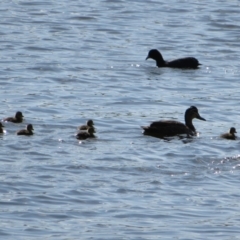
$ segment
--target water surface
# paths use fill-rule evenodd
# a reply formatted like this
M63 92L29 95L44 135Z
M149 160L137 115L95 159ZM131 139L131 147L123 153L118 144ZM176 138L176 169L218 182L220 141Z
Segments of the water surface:
M240 44L239 1L213 1L208 3L171 0L167 2L155 1L75 1L37 1L3 1L0 7L1 16L0 25L0 64L1 118L14 115L16 111L22 111L26 119L21 124L5 123L6 133L1 136L0 205L1 214L0 235L5 239L205 239L239 239L240 234L239 225L239 196L240 166L239 140L231 141L220 139L219 135L234 127L239 131ZM183 121L185 109L193 105L197 106L202 117L206 118L206 122L195 120L194 124L199 133L198 137L187 139L174 138L168 141L142 135L141 126L160 119L170 119ZM145 61L148 51L153 48L159 49L166 60L193 55L203 64L199 70L157 69L153 60ZM80 142L75 139L77 127L90 118L95 121L97 139ZM31 122L35 130L34 137L16 136L15 132Z

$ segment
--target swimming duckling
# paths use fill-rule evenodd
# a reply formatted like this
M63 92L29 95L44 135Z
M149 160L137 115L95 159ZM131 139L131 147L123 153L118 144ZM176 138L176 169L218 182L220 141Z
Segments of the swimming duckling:
M222 134L221 137L227 139L232 140L234 140L238 137L234 134L237 133L236 129L233 127L231 127L228 133Z
M199 65L201 65L196 58L192 57L190 57L182 58L170 61L165 61L162 56L160 52L156 49L151 49L153 50L150 50L146 59L146 60L150 58L156 61L157 68L158 67L162 67L179 68L187 68L194 69L198 68Z
M32 129L33 130L34 130L32 124L28 124L26 127L26 129L24 129L17 131L17 135L33 135Z
M173 136L183 134L187 134L187 136L192 135L196 135L196 131L194 126L193 125L192 121L195 117L196 118L200 120L207 121L199 115L197 107L193 106L192 106L186 110L185 115L185 124L182 123L177 121L170 120L166 120L156 121L151 123L150 126L141 126L144 130L143 134L161 138L163 138L167 136Z
M76 136L77 139L84 140L88 138L95 138L94 131L95 130L91 127L89 128L85 131L80 131Z
M4 133L3 127L4 129L4 127L0 121L0 133Z
M77 129L82 130L88 130L90 127L94 129L94 133L95 131L94 124L93 120L89 119L86 123L86 125L82 125Z
M23 117L25 117L21 114L23 113L19 111L17 113L16 111L15 117L9 117L4 119L4 121L6 121L16 123L21 123L23 121Z

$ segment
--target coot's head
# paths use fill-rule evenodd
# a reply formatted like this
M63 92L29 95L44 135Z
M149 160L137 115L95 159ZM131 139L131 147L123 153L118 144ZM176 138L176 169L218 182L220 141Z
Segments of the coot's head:
M164 61L162 56L160 52L156 49L151 49L153 50L150 50L146 59L146 60L150 58L156 60L157 61L161 60Z

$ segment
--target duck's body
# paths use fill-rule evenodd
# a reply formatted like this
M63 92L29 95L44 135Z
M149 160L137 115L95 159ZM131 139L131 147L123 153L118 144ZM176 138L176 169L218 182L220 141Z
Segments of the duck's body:
M184 124L177 121L163 120L161 121L156 121L151 123L150 126L142 126L142 127L144 130L144 135L148 135L156 137L163 138L169 136L173 136L177 135L186 134L189 136L191 135L191 137L195 133Z
M199 65L201 65L196 58L192 57L190 57L182 58L171 61L165 61L162 56L160 52L156 49L151 49L153 50L150 50L146 59L146 60L150 58L156 61L157 68L158 67L162 67L179 68L185 68L194 69L198 68Z
M77 133L76 138L80 140L84 140L88 138L95 138L94 131L95 130L91 127L92 128L89 128L85 131L79 131L81 132Z
M195 118L206 121L206 120L199 115L198 110L195 106L192 106L186 110L185 115L185 124L182 123L177 121L168 120L156 121L151 123L150 126L141 126L144 130L143 134L161 138L169 136L173 136L178 135L185 134L188 136L192 136L196 134L196 132L195 128L192 123L192 120Z
M227 139L232 140L234 140L238 137L234 134L237 133L235 128L233 127L231 127L228 133L222 134L221 137Z
M6 121L16 123L21 123L23 121L23 117L24 117L22 113L23 112L18 111L17 113L16 111L15 117L8 117L3 120Z
M4 129L4 127L0 121L0 133L4 133L3 127Z
M32 124L28 124L26 128L26 129L19 130L17 133L17 135L29 135L27 136L32 135L33 135L33 132L32 131L34 130Z
M83 125L79 126L79 128L77 129L82 130L88 130L89 128L93 128L95 133L94 123L93 120L89 119L86 124L87 125Z

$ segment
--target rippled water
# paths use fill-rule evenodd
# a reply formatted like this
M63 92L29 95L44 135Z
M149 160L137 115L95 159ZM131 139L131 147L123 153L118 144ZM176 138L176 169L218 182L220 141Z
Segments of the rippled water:
M1 118L14 115L16 111L22 111L26 119L21 124L5 123L6 133L1 136L0 205L1 214L0 229L0 239L240 239L240 206L239 199L240 163L239 140L231 141L220 139L219 135L233 126L239 131L240 45L239 1L213 1L209 2L169 1L89 1L16 1L3 1L0 6L0 45L1 49L0 64ZM202 117L206 118L206 122L194 120L199 136L190 140L174 138L168 141L142 135L141 126L159 119L172 119L183 121L184 110L192 105L197 106ZM203 65L197 70L157 69L153 60L144 61L150 48L158 48L167 60L194 55ZM94 120L97 130L97 139L80 142L75 139L77 127L90 118ZM16 131L24 127L28 122L33 124L36 133L32 137L16 136Z

